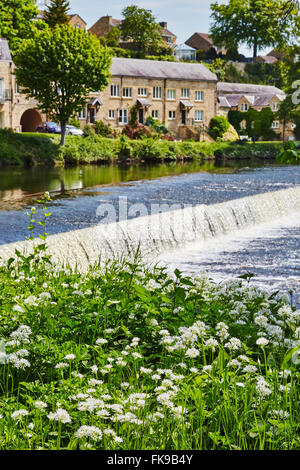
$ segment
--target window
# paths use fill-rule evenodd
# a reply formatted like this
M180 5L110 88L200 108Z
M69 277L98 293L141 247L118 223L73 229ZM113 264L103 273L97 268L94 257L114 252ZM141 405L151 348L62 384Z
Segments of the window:
M128 122L128 110L126 109L120 109L119 112L119 123L122 124L127 124Z
M201 110L195 110L195 121L203 121L203 111Z
M111 85L111 97L120 97L120 85Z
M171 110L170 112L169 110L169 118L170 120L175 119L176 119L176 111Z
M158 119L159 115L158 110L152 110L152 118L157 119Z
M123 97L127 97L131 98L132 96L132 88L125 87L124 89L123 87Z
M175 100L176 98L176 90L174 89L168 89L167 92L167 99L170 100Z
M108 118L111 119L115 119L115 110L109 110L108 113Z
M273 121L272 124L272 128L274 129L278 129L279 127L279 121Z
M147 88L138 88L138 96L147 96Z
M278 103L273 103L272 106L272 111L277 111L278 109Z
M158 86L154 87L153 88L153 99L161 99L162 97L162 88Z
M86 108L83 108L78 114L78 119L86 119L87 115L86 112Z
M0 78L0 98L3 100L5 94L4 85L4 79L2 78Z
M204 92L199 90L195 91L195 101L204 101Z
M242 122L241 120L240 127L240 128L245 130L246 128L246 122L244 119Z
M20 93L20 88L18 83L16 80L15 85L15 93L18 94Z
M189 98L190 94L190 92L189 88L182 88L181 91L181 98Z
M241 111L247 111L248 109L248 104L246 103L242 103L241 106Z

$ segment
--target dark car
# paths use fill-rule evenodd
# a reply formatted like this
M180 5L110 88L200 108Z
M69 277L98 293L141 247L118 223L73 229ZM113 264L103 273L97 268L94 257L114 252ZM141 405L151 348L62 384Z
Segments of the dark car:
M53 122L45 122L45 123L37 128L37 132L52 133L59 134L61 133L61 129L59 125Z

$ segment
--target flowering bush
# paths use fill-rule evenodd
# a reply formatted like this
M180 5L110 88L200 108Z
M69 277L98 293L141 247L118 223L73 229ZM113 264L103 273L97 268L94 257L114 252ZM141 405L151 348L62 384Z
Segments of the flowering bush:
M42 248L27 256L19 255L0 266L0 369L2 394L0 400L0 449L283 449L297 449L300 444L297 434L299 415L297 388L299 384L298 355L300 343L300 314L287 298L266 292L251 284L249 278L223 282L216 285L206 278L196 279L183 276L177 269L171 279L163 267L146 267L138 261L112 262L105 267L95 266L87 275L53 266Z

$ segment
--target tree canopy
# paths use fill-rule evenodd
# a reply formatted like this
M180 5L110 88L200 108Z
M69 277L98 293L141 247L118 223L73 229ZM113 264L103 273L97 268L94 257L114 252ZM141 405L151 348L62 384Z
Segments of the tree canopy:
M18 83L25 88L21 91L28 96L36 98L39 109L55 121L60 123L62 131L61 140L61 145L64 145L66 125L71 116L80 111L87 103L90 98L89 93L96 90L102 90L108 85L110 77L111 55L109 49L101 45L97 37L83 30L63 25L65 26L57 26L53 29L46 28L42 31L36 31L34 37L23 41L15 57L16 71L15 71Z
M31 37L35 28L34 27L35 22L33 20L38 16L38 11L35 0L0 0L0 37L4 37L8 40L11 51L14 52L17 48L21 40Z
M68 13L70 9L70 2L67 0L50 0L49 5L48 3L45 11L44 18L45 22L47 23L50 28L54 28L57 25L65 25L69 23L69 18Z
M299 33L299 0L229 0L228 4L221 4L215 3L211 4L211 12L212 24L210 30L215 45L220 47L233 48L243 43L253 48L253 57L257 56L258 50L268 46L276 47L288 43L295 36Z
M161 33L161 27L157 23L155 18L152 14L151 10L143 9L134 5L126 7L122 12L123 19L120 25L120 28L123 40L132 40L135 48L141 55L150 51L155 52L162 42Z

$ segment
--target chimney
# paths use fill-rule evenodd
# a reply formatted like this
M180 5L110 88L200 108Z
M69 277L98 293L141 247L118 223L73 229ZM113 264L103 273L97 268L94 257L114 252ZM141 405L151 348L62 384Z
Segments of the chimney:
M167 28L167 22L160 22L159 25L163 28Z

